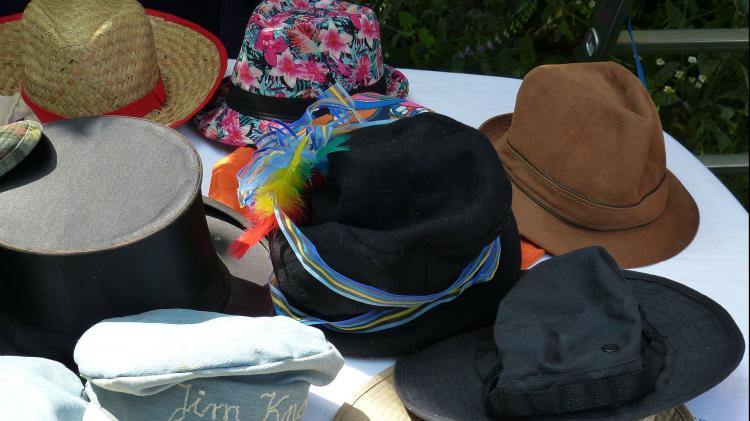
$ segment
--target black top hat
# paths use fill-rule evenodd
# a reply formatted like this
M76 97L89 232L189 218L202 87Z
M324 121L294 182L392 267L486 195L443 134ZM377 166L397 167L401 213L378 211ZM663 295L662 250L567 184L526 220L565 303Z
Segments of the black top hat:
M266 277L271 265L267 265L268 253L260 247L240 260L230 259L226 252L227 244L243 232L238 216L210 201L205 210L200 191L201 165L198 155L186 139L176 131L146 120L121 117L95 117L56 122L45 126L43 139L26 159L0 179L0 330L8 353L46 357L72 365L72 350L79 336L88 328L102 319L133 314L160 308L187 308L250 315L269 315L271 306Z
M395 384L398 395L411 412L427 420L506 419L625 420L639 419L688 401L722 381L737 367L744 353L744 341L738 328L728 313L715 302L693 290L670 280L637 272L621 271L614 260L602 247L590 247L548 260L528 271L500 304L494 326L443 341L420 353L398 361L395 370Z
M351 150L330 155L328 172L323 185L310 191L305 225L298 228L282 223L271 243L271 255L277 282L274 301L278 312L295 316L304 314L309 322L319 324L324 321L341 323L324 323L327 336L343 354L356 356L393 355L416 351L440 339L490 323L498 302L512 286L520 275L520 242L511 210L511 192L501 164L489 141L478 131L445 116L433 113L426 113L388 124L362 128L351 132L347 144ZM473 274L477 275L464 285L456 286L457 279ZM427 300L410 307L409 300ZM392 299L402 305L382 304Z

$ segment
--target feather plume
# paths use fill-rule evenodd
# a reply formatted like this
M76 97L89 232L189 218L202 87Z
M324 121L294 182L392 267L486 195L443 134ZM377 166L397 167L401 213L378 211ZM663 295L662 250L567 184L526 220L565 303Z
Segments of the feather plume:
M245 231L229 245L229 252L232 257L241 258L247 251L251 247L262 239L267 233L276 228L276 221L274 216L261 219L254 215L250 215L253 222L253 226Z
M289 125L281 123L285 129L272 131L260 144L252 160L238 174L238 198L241 205L247 207L252 226L230 245L230 254L239 258L251 247L271 231L277 228L275 210L281 211L293 220L298 221L304 217L304 201L302 197L304 191L312 185L321 183L327 171L329 154L346 151L351 147L344 145L349 139L349 131L380 122L364 121L355 108L354 102L340 85L334 85L316 103L310 106L303 118ZM299 48L317 48L303 31L292 35ZM313 123L315 110L326 107L332 117L323 123Z
M301 195L310 177L313 163L303 157L303 152L309 140L309 135L303 138L295 148L293 157L286 168L277 169L255 193L253 209L258 216L262 218L273 216L275 206L285 213L290 215L301 214L303 206Z

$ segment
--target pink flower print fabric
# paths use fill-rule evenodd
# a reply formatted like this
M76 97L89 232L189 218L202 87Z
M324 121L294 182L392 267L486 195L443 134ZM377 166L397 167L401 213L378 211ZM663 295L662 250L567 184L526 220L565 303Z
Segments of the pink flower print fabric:
M280 93L287 98L316 97L326 90L331 83L339 83L351 92L376 82L384 76L384 70L378 25L374 12L369 8L335 0L325 1L303 0L277 0L260 3L248 25L245 38L232 75L232 80L235 85L250 92L266 96L276 96ZM251 76L255 81L247 80Z
M195 122L204 136L230 145L253 145L255 140L272 128L280 126L278 122L264 119L269 116L260 109L251 115L239 112L228 105L226 98L230 90L240 98L245 93L249 99L254 95L270 98L309 99L319 98L331 85L340 84L349 94L365 91L371 86L380 92L385 86L387 95L404 98L408 92L408 82L401 72L384 64L378 23L374 12L369 8L339 0L266 0L261 2L250 17L243 42L230 78L207 107L196 115Z

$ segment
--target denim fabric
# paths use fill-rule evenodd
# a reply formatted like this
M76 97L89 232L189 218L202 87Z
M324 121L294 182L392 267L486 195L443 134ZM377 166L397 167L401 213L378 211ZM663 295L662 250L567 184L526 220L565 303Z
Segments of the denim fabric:
M77 375L58 362L41 358L31 357L1 356L0 361L0 373L2 377L0 384L0 420L48 421L81 421L88 402L84 399L82 382Z
M92 403L86 413L87 419L105 420L109 418L121 421L141 420L166 421L261 421L296 421L301 420L307 403L309 383L298 381L284 384L261 382L243 377L230 377L222 379L211 378L186 381L154 395L141 396L109 391L92 384L87 384L86 392L92 399ZM92 418L98 411L97 418Z
M77 343L74 356L83 377L89 380L85 390L92 402L89 411L102 412L120 421L135 420L218 420L231 421L263 419L270 420L301 420L310 384L325 385L333 380L343 364L343 358L318 329L306 326L285 317L264 317L254 318L180 309L153 311L133 316L105 320L88 330Z

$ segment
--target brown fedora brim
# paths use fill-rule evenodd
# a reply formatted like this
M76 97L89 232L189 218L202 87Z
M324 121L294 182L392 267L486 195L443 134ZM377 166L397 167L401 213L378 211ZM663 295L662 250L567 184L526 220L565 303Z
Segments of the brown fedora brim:
M643 266L666 260L676 255L688 246L696 234L699 224L699 211L694 199L676 177L667 170L668 196L665 207L661 215L651 223L634 228L611 231L597 231L581 227L565 221L541 206L521 190L509 174L513 190L512 207L521 235L543 248L550 254L559 255L587 246L598 245L605 247L623 269ZM505 134L509 129L513 114L506 114L491 118L480 126L480 130L489 138L497 152L508 142Z

